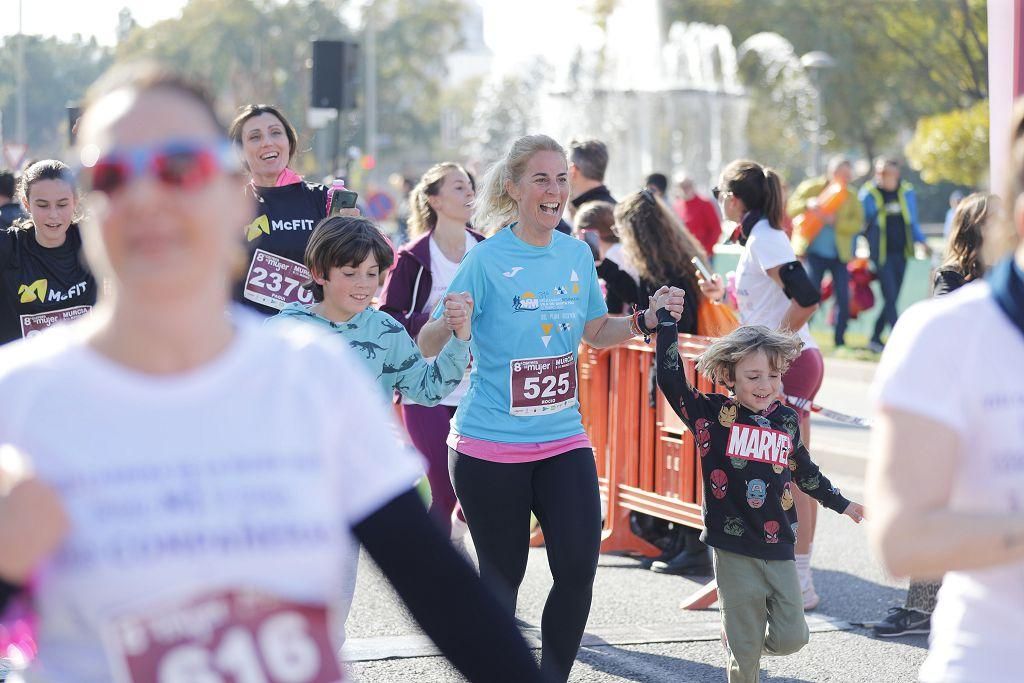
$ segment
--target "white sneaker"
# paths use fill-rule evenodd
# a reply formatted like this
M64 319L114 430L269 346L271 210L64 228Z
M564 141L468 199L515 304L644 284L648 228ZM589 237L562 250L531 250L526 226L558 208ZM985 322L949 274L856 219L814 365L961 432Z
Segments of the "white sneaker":
M803 588L802 593L803 606L805 611L810 611L815 609L820 603L820 597L816 592L815 588L812 582L809 582L807 586Z

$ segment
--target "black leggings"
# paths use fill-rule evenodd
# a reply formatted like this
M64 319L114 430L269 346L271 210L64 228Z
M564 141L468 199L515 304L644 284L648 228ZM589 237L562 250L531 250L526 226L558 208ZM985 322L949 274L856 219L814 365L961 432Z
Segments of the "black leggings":
M542 616L542 670L561 681L567 680L580 645L589 614L601 538L600 500L593 450L581 448L536 462L509 464L491 462L465 455L449 449L449 466L455 490L462 505L480 562L482 579L496 591L500 600L514 615L518 590L526 570L529 546L531 510L537 516L544 533L547 555L553 581Z

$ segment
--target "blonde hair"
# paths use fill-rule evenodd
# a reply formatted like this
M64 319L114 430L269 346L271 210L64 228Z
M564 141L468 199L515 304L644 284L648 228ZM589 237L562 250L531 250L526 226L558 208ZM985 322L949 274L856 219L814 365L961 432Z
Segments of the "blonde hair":
M735 381L735 369L738 363L751 354L762 351L766 354L770 367L783 374L801 353L803 343L797 334L777 331L762 325L747 325L739 327L729 334L714 341L699 358L696 367L697 371L710 379L717 384L726 384Z
M706 263L707 257L704 250L665 203L646 189L628 196L614 207L615 225L626 256L643 280L653 285L663 284L680 278L686 281L700 302L702 296L697 280L695 269L690 260L696 256Z
M410 213L408 221L408 231L410 238L414 238L433 230L437 224L437 213L429 203L429 197L438 195L449 172L458 171L469 177L463 166L453 162L442 162L433 166L426 171L410 193Z
M514 141L503 159L497 162L488 169L479 186L472 218L473 225L490 235L511 223L517 215L518 207L515 201L509 194L506 187L506 180L515 184L519 182L531 157L536 153L542 151L554 151L565 157L565 149L556 141L547 135L537 134L520 137Z
M1012 117L1011 132L1010 153L1005 196L1006 206L1001 218L985 236L984 253L986 263L992 265L1016 250L1020 243L1020 236L1017 226L1018 205L1024 201L1024 98L1019 98L1015 104Z

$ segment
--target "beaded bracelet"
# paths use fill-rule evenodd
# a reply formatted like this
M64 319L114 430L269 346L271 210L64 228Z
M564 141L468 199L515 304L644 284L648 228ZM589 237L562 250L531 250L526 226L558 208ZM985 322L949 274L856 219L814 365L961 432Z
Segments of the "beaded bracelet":
M629 318L631 331L634 337L635 336L643 337L644 341L649 344L651 341L651 331L647 329L645 322L641 321L646 312L647 311L636 310L634 306L634 311Z

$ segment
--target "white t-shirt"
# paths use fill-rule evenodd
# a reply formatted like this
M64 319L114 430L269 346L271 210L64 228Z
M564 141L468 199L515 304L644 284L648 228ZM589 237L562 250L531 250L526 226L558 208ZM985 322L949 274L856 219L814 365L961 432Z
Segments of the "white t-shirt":
M451 261L445 256L432 236L429 240L432 284L429 296L423 312L432 312L445 295L460 263ZM461 383L447 396L440 401L440 405L456 407L469 388L469 378L473 365L471 361ZM465 232L465 253L469 253L478 243L471 233ZM408 404L413 402L403 399L403 403Z
M986 282L978 282L942 298L917 304L901 316L884 351L875 379L874 393L878 405L911 412L942 424L960 436L949 506L954 511L995 514L1021 514L1024 504L1024 390L1020 368L1024 367L1024 338L995 303ZM930 653L920 673L923 682L1005 681L1020 680L1019 665L1014 655L1024 632L1024 561L981 570L948 572L945 576L931 624Z
M741 322L747 325L764 325L773 329L778 329L790 305L790 300L781 288L766 272L772 268L798 260L784 231L772 228L766 218L754 224L736 269L736 291ZM798 333L806 348L818 348L805 323Z
M27 457L38 477L57 490L71 523L71 532L55 556L37 573L34 589L38 619L39 657L29 679L53 683L109 683L113 678L99 633L109 619L209 591L255 589L286 599L342 607L341 589L351 547L350 528L411 487L424 470L422 460L397 444L393 422L378 389L349 351L312 326L266 326L251 313L235 310L237 333L229 349L207 365L182 375L159 377L134 372L94 352L84 342L80 323L58 328L0 349L0 445L14 446Z

